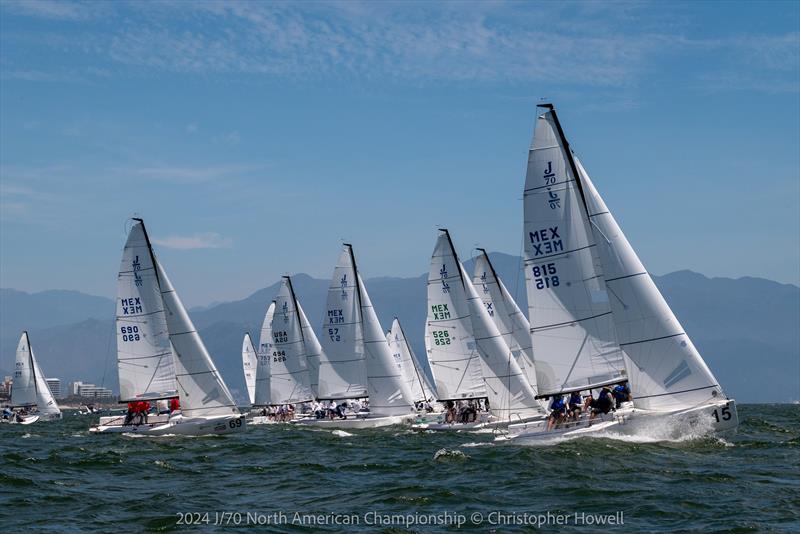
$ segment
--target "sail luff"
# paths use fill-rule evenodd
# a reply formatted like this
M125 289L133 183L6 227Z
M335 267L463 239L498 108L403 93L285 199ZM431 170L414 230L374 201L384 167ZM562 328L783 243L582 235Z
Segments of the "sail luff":
M245 381L249 401L251 405L255 404L256 375L257 371L258 359L256 351L249 333L249 332L244 335L242 347L242 357Z

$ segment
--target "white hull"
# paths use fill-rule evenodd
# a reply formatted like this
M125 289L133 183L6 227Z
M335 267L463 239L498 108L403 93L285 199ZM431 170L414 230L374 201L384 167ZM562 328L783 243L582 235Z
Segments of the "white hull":
M486 414L482 414L477 421L470 423L447 423L443 422L444 416L442 415L432 421L426 421L424 417L420 418L417 423L413 424L412 428L416 430L445 431L473 431L485 429L494 429L508 426L510 422L507 420L495 419L491 416ZM517 423L521 423L546 420L546 416L539 414L522 418L516 417L512 420Z
M152 435L188 435L192 436L215 435L243 432L246 428L246 421L243 415L232 415L209 418L198 418L190 419L179 416L170 418L167 422L154 421L138 425L125 425L121 424L120 418L110 418L117 420L104 425L102 421L98 426L90 428L89 432L98 434L115 433L128 433Z
M641 435L665 440L676 439L696 433L700 435L734 432L738 425L738 415L734 399L724 399L716 403L674 412L656 412L632 408L623 408L605 415L598 415L591 423L586 415L576 422L569 422L547 431L547 420L510 426L508 435L497 439L511 441L515 443L541 443L557 438L567 439L595 435L607 431L624 435Z
M414 417L413 413L408 415L392 416L381 416L353 417L346 419L316 419L312 418L293 420L293 424L335 429L360 429L377 428L395 425L405 425L410 423Z
M40 420L40 415L31 415L23 417L22 421L18 421L14 418L4 420L2 421L9 424L13 424L28 425L34 423Z

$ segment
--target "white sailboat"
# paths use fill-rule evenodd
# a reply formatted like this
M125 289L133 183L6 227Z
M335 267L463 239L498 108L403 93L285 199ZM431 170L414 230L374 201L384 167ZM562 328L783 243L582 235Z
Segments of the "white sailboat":
M398 318L394 318L391 328L387 333L387 342L397 365L409 388L413 402L433 401L437 396L429 380L416 355L409 344Z
M351 245L345 244L334 272L328 298L323 334L323 348L320 357L317 399L338 401L369 397L369 410L344 419L307 419L300 421L305 424L333 428L374 428L410 422L414 415L410 391L395 363L368 294L358 271Z
M272 351L272 320L275 308L275 301L273 300L268 307L261 328L258 348L256 349L250 339L250 348L248 349L246 343L243 347L243 359L245 350L254 352L255 362L255 368L253 374L253 391L251 399L251 410L248 415L250 424L270 424L275 422L267 416L264 410L270 405L270 363Z
M475 259L473 278L473 284L477 290L486 308L488 314L494 322L532 388L536 392L536 378L530 332L530 324L497 274L485 249L478 247L479 254Z
M23 412L12 415L7 422L25 424L29 424L39 421L51 421L61 419L62 414L45 380L32 348L27 331L24 331L21 336L16 353L15 367L11 397L11 409Z
M124 416L101 417L99 424L89 430L94 433L128 433L201 435L230 433L244 430L245 422L164 270L154 255L143 221L139 218L134 220L124 249L118 279L117 316L116 320L120 402L147 401L179 397L181 410L170 415L151 416L135 425Z
M442 228L432 257L428 280L428 316L425 342L439 400L444 403L462 400L487 399L491 416L474 422L455 424L451 421L423 422L413 426L418 429L431 430L472 429L507 424L512 420L519 421L542 418L544 413L535 397L535 393L497 327L488 314L470 279L459 260L448 231Z
M539 116L530 155L525 190L526 278L534 358L541 395L554 396L628 381L634 401L613 413L594 420L592 426L585 417L549 432L540 424L523 424L510 427L510 436L521 441L548 439L554 434L585 435L604 428L633 433L644 425L673 425L678 432L701 424L714 431L734 430L739 423L734 401L726 396L651 279L567 143L553 106L544 104L545 112Z

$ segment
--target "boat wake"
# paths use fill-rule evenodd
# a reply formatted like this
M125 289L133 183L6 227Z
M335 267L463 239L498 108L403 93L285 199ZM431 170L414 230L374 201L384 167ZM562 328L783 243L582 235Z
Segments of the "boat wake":
M350 437L354 435L354 434L341 430L332 430L331 434L338 437Z

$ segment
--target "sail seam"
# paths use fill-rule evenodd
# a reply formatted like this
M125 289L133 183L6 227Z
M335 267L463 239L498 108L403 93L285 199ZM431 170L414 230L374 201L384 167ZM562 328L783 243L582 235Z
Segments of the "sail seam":
M639 276L648 274L645 270L644 272L636 273L624 276L622 276L614 278L605 279L605 282L610 282L624 279Z
M582 247L566 251L534 258L530 258L526 260L526 263L537 263L542 260L553 257L566 255L575 252L594 247L597 245L593 243Z
M681 332L676 334L653 338L633 342L623 343L619 343L619 347L625 346L644 343L649 342L676 337L683 335L685 335L685 332Z
M539 330L544 330L560 326L569 325L575 323L581 322L611 314L613 312L610 311L588 317L573 320L565 322L551 324L551 325L531 327L529 332L533 333Z

